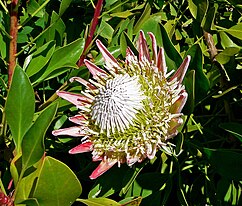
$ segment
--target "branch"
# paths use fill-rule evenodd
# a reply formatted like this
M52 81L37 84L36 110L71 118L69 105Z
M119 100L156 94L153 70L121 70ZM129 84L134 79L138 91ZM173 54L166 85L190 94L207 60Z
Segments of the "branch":
M102 9L103 1L104 0L98 0L95 10L93 19L91 25L90 29L90 33L89 33L86 41L85 44L83 52L78 62L78 65L79 67L83 65L83 62L86 56L86 51L90 45L92 41L94 34L95 31L98 23L98 19L100 15Z
M11 4L10 13L10 34L11 38L9 48L9 56L8 75L8 87L10 87L12 79L13 74L15 69L16 63L17 44L18 26L18 0L12 0Z

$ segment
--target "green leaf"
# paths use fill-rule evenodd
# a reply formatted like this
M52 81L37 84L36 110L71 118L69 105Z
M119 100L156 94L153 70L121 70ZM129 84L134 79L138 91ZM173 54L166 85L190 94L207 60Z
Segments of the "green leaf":
M108 7L117 2L119 0L106 0L105 7Z
M231 57L232 57L236 54L239 53L240 49L241 48L235 47L230 47L225 49L216 56L216 60L221 64L225 64L229 62Z
M82 192L82 188L77 178L73 172L63 163L51 157L46 156L44 161L39 177L37 181L36 186L33 197L37 199L40 205L58 206L71 205Z
M73 0L62 0L60 6L59 12L59 16L62 16L63 14L69 6L72 1Z
M199 22L202 23L202 21L204 17L207 12L208 6L208 1L206 0L188 0L189 9L194 18Z
M130 12L132 11L127 10L126 11L118 12L110 14L110 16L114 17L123 18L127 18L132 15L134 15L134 13Z
M214 167L217 172L218 173L222 176L227 178L228 179L238 181L242 180L242 166L241 168L242 162L242 154L237 152L232 151L227 149L219 149L215 150L207 148L204 148L204 151L210 162L212 167Z
M172 43L165 29L161 24L160 27L161 33L162 45L160 46L163 46L166 56L166 61L168 69L168 70L177 69L181 65L182 61L182 59L180 55Z
M30 199L25 200L22 202L19 203L22 204L23 204L27 206L40 206L37 200L38 199L32 198L28 198Z
M26 74L27 72L28 76L31 76L37 73L38 72L47 64L53 53L55 48L55 42L53 41L51 41L45 44L41 47L37 49L34 53L30 55L31 60L26 69Z
M234 122L230 122L226 123L223 123L218 126L220 127L228 132L232 134L236 137L242 142L242 124L241 124Z
M98 33L104 38L108 39L108 43L109 42L111 41L113 36L114 30L106 21L102 19L100 26L97 32Z
M238 47L225 32L221 31L220 30L219 34L221 41L221 45L222 45L224 49L228 47Z
M195 70L195 97L196 103L198 102L206 96L210 86L209 87L209 82L203 70L203 57L201 49L199 45L197 44L195 44L189 49L186 55L190 55L191 57L191 61L189 66L189 70Z
M125 32L123 32L128 48L129 46L130 48L134 54L134 55L138 56L138 52L136 48L130 39L127 33Z
M53 54L47 66L46 70L42 75L42 76L37 79L34 83L37 83L47 79L48 78L49 79L54 77L66 71L66 70L63 69L66 67L73 68L77 67L76 64L76 63L83 51L84 45L84 39L81 38L74 41L67 45L57 49ZM52 74L55 72L59 72L54 75ZM59 69L60 69L60 71L56 71Z
M229 180L225 178L222 178L218 181L217 186L217 194L219 199L222 200L223 200L226 194L226 192L227 192L230 185L230 181Z
M56 112L57 108L57 104L55 103L56 104L52 104L43 111L41 112L39 116L31 127L27 132L24 137L22 143L22 154L23 168L27 169L30 165L31 166L38 161L39 161L44 154L44 136L46 132L46 131L50 124Z
M195 104L195 70L192 70L188 72L186 76L185 81L186 90L188 94L188 100L187 100L185 108L183 110L184 112L189 114L193 113Z
M17 151L20 152L21 150L21 145L23 137L31 125L32 123L35 107L35 102L34 91L27 76L23 70L18 66L16 66L12 81L12 83L7 97L6 106L6 119L12 133L13 139L15 143Z
M17 183L17 185L15 189L15 203L22 203L23 200L27 200L31 195L32 198L32 195L34 188L36 184L36 181L39 176L40 169L42 168L43 160L45 159L42 159L36 163L31 167L29 167L26 171L24 167L21 171L20 177ZM34 201L35 200L30 200L30 202Z
M0 49L1 47L0 52L0 57L4 59L5 58L6 58L7 51L6 46L7 48L6 44L8 43L4 40L4 37L0 31Z
M40 5L34 0L29 0L28 4L27 9L28 14L33 15L39 17L43 17L44 13L45 12L41 9L37 14L36 12L40 7Z
M161 42L159 38L157 38L157 35L160 34L160 29L159 24L161 21L161 16L156 14L152 15L144 22L140 28L142 30L143 30L146 35L147 35L147 32L152 32L156 37L157 43L160 44L160 42ZM147 38L148 41L151 38Z
M210 7L207 13L204 17L204 22L203 29L208 32L209 32L213 29L214 25L214 21L215 15L217 12L218 7L216 4L216 7Z
M225 30L225 32L226 32L235 37L241 40L242 40L242 23L239 23L234 26L230 27L230 28Z
M126 32L122 32L122 34L120 36L120 50L124 58L126 55L126 51L127 47L131 47L130 48L135 55L138 56L138 52L131 40L129 38Z
M113 200L106 198L104 198L100 197L100 198L84 199L78 199L78 201L83 203L89 206L121 206L120 204Z
M50 23L50 28L49 26L47 30L45 29L44 31L46 30L46 32L42 35L38 41L43 41L40 43L46 42L53 41L51 40L55 39L57 45L59 46L63 44L63 40L64 34L66 28L65 24L59 15L54 11L52 11L52 13Z
M120 50L123 57L127 56L126 55L127 44L126 39L124 33L122 33L120 37Z
M150 6L151 5L147 4L143 12L142 13L141 17L139 18L134 27L134 34L137 34L140 30L143 24L150 18L151 10Z

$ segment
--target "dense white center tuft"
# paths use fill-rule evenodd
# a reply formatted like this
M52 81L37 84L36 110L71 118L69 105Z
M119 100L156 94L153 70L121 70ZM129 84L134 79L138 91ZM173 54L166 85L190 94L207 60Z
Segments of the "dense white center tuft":
M123 131L129 127L133 122L137 112L143 107L142 101L144 97L140 87L140 83L138 81L138 76L133 76L131 77L127 74L123 75L118 75L113 79L108 80L105 86L99 89L99 94L95 96L94 105L93 103L91 114L92 118L95 122L95 124L99 126L101 131L102 132L106 131L108 135L111 133L115 133L115 131Z

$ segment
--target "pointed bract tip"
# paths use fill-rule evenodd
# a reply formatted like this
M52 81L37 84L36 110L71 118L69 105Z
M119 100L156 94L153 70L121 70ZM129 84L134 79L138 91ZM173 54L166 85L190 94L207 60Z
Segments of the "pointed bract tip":
M92 145L94 145L90 142L85 142L87 143L83 143L75 147L70 150L69 149L69 154L75 154L89 152L92 150Z
M74 82L76 78L77 77L73 77L69 79L70 83Z
M57 133L55 129L53 132L52 130L52 135L57 136L59 135Z
M181 84L183 80L189 66L190 60L191 60L191 56L189 55L187 55L185 59L184 59L182 63L175 73L171 78L169 81L171 81L176 78L177 78L177 81Z
M91 179L95 179L100 176L108 170L114 165L117 163L117 160L108 160L104 161L104 159L92 173L89 177Z

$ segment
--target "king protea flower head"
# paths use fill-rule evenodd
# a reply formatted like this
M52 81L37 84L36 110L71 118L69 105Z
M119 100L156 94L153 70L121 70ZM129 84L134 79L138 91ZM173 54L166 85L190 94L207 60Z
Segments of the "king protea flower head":
M155 156L157 149L164 147L167 143L168 139L173 137L178 133L177 128L182 124L181 111L187 99L187 94L182 82L190 61L190 56L186 57L181 65L171 77L171 72L167 73L167 70L163 48L157 49L156 39L152 33L148 33L152 42L152 57L150 54L148 46L143 32L141 30L138 40L138 47L139 57L135 56L131 49L127 47L126 58L124 62L117 61L102 43L98 39L96 43L102 54L105 61L105 71L88 60L83 61L94 78L87 81L79 77L72 77L70 81L77 81L84 85L87 89L79 94L75 94L64 91L57 91L58 96L62 97L75 105L80 109L80 113L74 117L70 117L70 121L75 122L77 126L52 131L54 135L63 135L78 136L82 137L82 143L69 151L70 154L82 153L91 151L93 161L101 161L100 165L91 174L90 178L94 179L101 175L115 164L126 163L130 166L147 158L151 159Z

